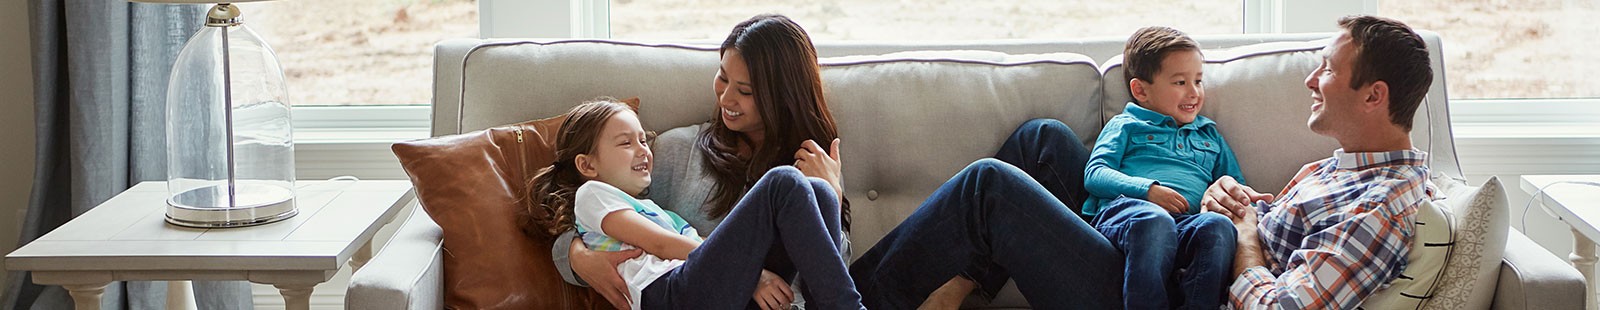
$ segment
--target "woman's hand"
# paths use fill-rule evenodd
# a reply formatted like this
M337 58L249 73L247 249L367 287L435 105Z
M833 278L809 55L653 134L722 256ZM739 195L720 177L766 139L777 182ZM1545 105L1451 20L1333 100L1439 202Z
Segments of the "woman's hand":
M1150 186L1147 195L1147 200L1161 207L1167 212L1178 214L1186 213L1190 208L1187 201L1183 196L1172 189L1158 184L1154 184Z
M617 309L627 309L631 307L629 291L627 285L617 271L617 266L624 261L640 256L644 251L637 249L611 252L593 251L584 246L579 238L574 238L572 246L569 251L569 260L573 271L596 291L604 297Z
M800 149L795 154L795 167L801 171L805 176L821 178L829 183L834 189L836 196L843 197L843 192L840 153L840 139L835 138L831 144L831 152L825 151L816 143L812 140L805 140L802 144Z
M777 275L769 271L763 269L760 274L753 297L754 301L764 310L771 310L788 309L793 301L794 296L787 282Z

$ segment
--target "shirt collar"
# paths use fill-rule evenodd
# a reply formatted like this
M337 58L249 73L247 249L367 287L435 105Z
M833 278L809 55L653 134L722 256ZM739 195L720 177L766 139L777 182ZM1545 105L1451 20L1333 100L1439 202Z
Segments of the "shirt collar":
M1369 152L1347 153L1342 148L1334 151L1334 157L1337 162L1336 168L1347 170L1358 170L1365 167L1377 166L1402 165L1424 165L1428 156L1428 153L1415 149L1378 152Z
M1145 108L1133 102L1126 103L1124 112L1133 116L1137 119L1159 125L1177 127L1174 118ZM1214 121L1204 116L1197 116L1195 121L1180 127L1187 128L1201 128L1205 126L1214 125Z

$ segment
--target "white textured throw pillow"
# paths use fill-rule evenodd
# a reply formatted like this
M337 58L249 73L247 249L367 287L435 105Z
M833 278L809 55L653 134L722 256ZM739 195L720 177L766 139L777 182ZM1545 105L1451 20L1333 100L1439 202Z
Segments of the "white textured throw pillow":
M1509 212L1504 188L1497 177L1492 177L1479 187L1466 186L1452 180L1444 181L1436 180L1447 198L1439 201L1449 208L1457 220L1455 224L1456 240L1433 297L1424 303L1424 309L1488 309L1492 301L1509 229Z
M1416 226L1410 251L1407 256L1407 264L1401 276L1363 301L1360 308L1367 309L1421 309L1424 303L1435 294L1438 280L1442 275L1455 238L1452 225L1457 219L1442 201L1431 201L1420 205L1416 214Z

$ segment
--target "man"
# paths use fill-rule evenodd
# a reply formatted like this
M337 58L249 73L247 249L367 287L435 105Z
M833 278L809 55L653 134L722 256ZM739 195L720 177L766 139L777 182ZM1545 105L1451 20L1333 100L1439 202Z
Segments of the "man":
M1432 198L1432 186L1427 180L1426 153L1413 148L1409 135L1412 120L1433 78L1425 42L1411 28L1396 20L1370 16L1349 16L1338 21L1343 31L1322 52L1323 62L1305 81L1312 94L1312 113L1307 125L1313 132L1336 139L1342 147L1332 157L1305 165L1275 199L1227 178L1212 183L1202 200L1203 207L1232 217L1238 237L1233 273L1236 277L1229 290L1231 304L1236 308L1351 309L1382 286L1399 276L1407 263L1405 256L1410 249L1417 206Z

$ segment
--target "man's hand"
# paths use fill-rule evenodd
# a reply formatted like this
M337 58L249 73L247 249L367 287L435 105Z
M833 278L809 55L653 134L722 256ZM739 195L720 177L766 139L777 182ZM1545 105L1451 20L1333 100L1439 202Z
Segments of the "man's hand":
M573 271L596 291L604 297L617 309L627 309L631 307L629 290L626 284L617 271L617 266L624 261L640 256L644 251L636 249L612 252L593 251L584 246L579 238L574 238L569 255Z
M779 276L769 271L763 269L757 283L753 298L756 303L764 310L773 310L788 309L793 301L794 296L787 282Z
M1259 266L1265 266L1265 255L1261 248L1258 228L1259 220L1254 211L1240 212L1241 216L1232 218L1237 232L1237 242L1233 274L1235 278L1240 275L1247 269Z
M1209 211L1216 212L1228 216L1237 222L1244 213L1250 213L1251 217L1255 215L1253 210L1248 206L1255 201L1273 200L1275 195L1257 192L1251 187L1240 184L1230 176L1223 176L1209 186L1203 195L1201 201L1202 207Z
M820 178L826 181L833 187L836 196L843 197L842 174L841 169L842 163L840 159L840 140L836 138L831 143L831 151L825 151L815 142L809 139L802 142L801 148L794 154L795 162L794 166L806 176Z
M1158 184L1150 185L1147 195L1147 200L1161 207L1168 212L1178 214L1187 213L1189 206L1187 200L1174 190Z

